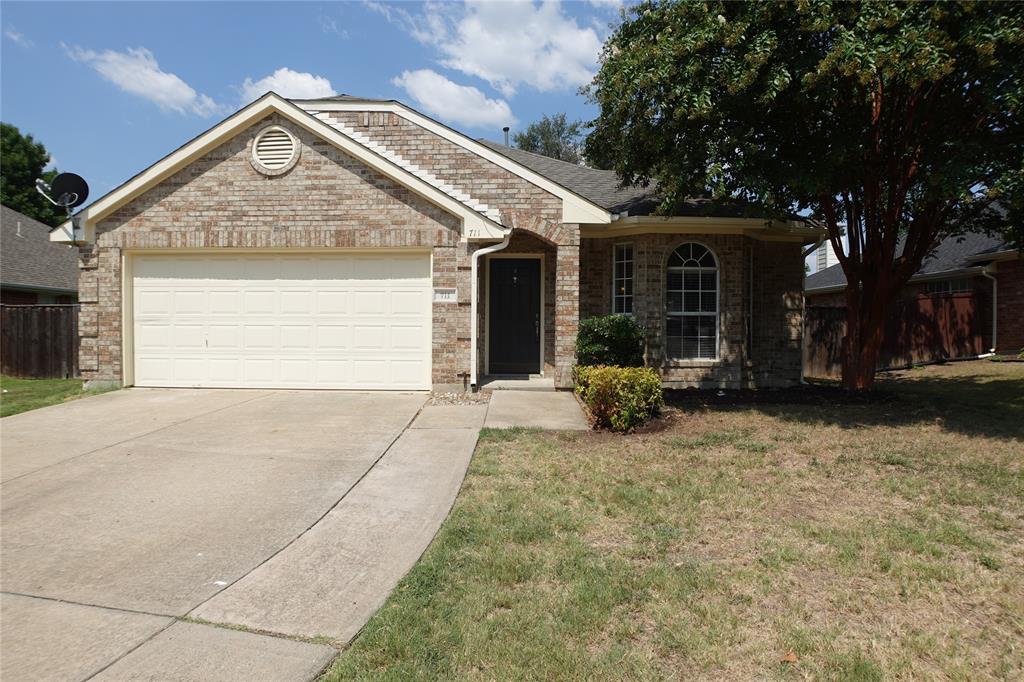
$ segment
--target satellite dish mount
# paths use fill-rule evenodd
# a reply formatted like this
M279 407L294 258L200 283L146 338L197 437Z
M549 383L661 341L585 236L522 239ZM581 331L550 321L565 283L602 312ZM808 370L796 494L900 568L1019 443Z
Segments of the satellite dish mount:
M72 225L72 240L74 244L84 243L84 234L79 221L73 213L73 209L83 204L88 197L89 189L85 180L79 175L72 173L61 173L55 177L52 183L48 183L41 179L36 179L36 190L54 205L64 208Z

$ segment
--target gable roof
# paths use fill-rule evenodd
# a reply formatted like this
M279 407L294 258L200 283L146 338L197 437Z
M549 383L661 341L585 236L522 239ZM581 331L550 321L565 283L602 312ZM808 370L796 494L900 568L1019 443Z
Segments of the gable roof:
M0 208L0 285L46 289L59 291L76 292L78 288L78 251L64 245L51 243L48 238L50 227L5 205Z
M294 100L304 109L314 114L336 111L361 111L393 113L495 164L537 186L562 200L562 221L569 223L592 224L606 224L612 221L613 215L606 208L540 172L508 156L497 152L489 146L462 133L396 100L379 100L359 98L348 95L340 95L335 97L312 100Z
M952 276L956 274L980 269L978 256L1009 250L1009 245L1004 238L980 233L969 233L946 237L930 255L926 257L921 267L910 281L937 277L944 274ZM810 293L821 293L846 287L846 277L839 263L807 276L805 280L805 292ZM902 241L897 247L897 254L902 253Z
M462 220L464 239L468 236L485 239L501 238L507 230L491 218L376 151L329 125L298 106L272 92L268 93L228 117L80 211L75 217L83 230L73 233L70 220L50 232L51 241L62 242L91 241L94 237L96 223L111 212L152 188L179 170L272 113L277 113L295 124L324 139L355 158Z

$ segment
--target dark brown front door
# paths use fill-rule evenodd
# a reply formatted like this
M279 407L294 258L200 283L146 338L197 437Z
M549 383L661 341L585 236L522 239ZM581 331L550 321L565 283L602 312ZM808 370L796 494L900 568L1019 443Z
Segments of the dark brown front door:
M540 259L490 258L489 320L489 373L496 374L540 373L540 336L541 332L540 307Z

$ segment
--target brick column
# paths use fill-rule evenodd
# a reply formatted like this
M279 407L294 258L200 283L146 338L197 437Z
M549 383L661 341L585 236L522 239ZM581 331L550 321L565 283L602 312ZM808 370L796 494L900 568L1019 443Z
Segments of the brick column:
M578 224L563 224L556 253L555 294L555 385L559 388L569 388L573 387L572 368L575 362L575 345L579 319L580 242Z

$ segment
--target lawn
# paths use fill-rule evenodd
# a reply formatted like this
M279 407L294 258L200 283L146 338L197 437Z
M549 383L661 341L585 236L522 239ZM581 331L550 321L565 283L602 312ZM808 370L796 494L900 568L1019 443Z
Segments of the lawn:
M102 391L84 391L82 379L25 379L2 376L0 380L0 389L4 390L0 396L0 418L90 395L94 395Z
M330 680L375 677L395 679L805 679L875 680L896 678L1022 679L1024 662L1024 364L978 361L889 374L879 386L889 397L876 401L852 401L829 389L760 395L756 403L738 404L710 395L680 397L662 429L630 435L485 430L451 515L424 556L325 677Z

